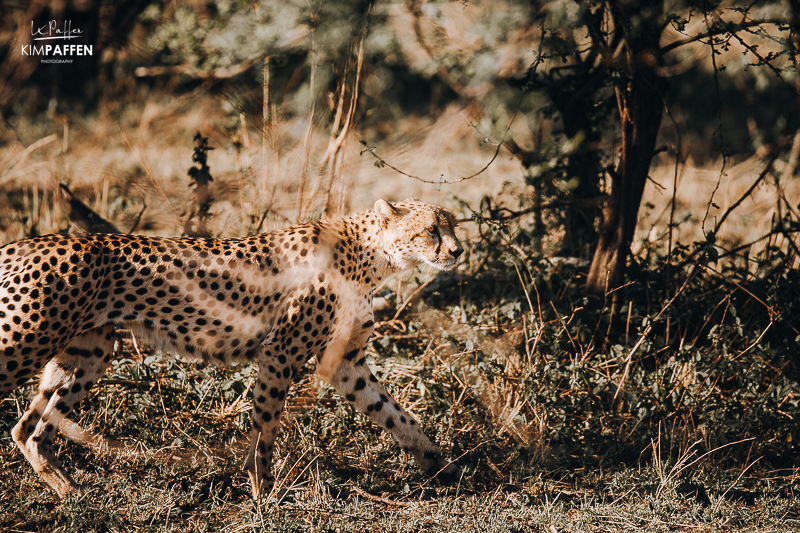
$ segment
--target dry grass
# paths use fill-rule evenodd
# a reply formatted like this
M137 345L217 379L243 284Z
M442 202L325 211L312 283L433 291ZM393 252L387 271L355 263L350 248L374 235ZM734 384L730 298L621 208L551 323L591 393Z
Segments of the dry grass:
M152 102L124 107L115 120L101 113L65 127L65 119L50 126L21 122L4 135L12 140L0 150L0 189L10 199L0 207L0 244L32 235L62 231L68 226L54 197L59 182L67 184L84 202L124 230L130 229L143 207L147 206L137 233L178 235L190 191L186 170L191 166L192 138L198 130L215 148L209 156L215 205L211 225L212 233L224 237L242 236L255 230L263 217L262 231L296 222L298 201L302 218L318 218L322 213L331 175L326 166L319 166L329 143L329 134L316 125L306 156L304 120L278 120L277 126L270 127L268 143L260 143L261 132L253 129L254 120L250 120L245 142L240 120L233 121L211 96L181 97L168 104ZM373 157L361 154L360 134L351 132L342 143L341 167L331 191L344 212L365 209L379 197L396 200L411 196L452 206L451 195L475 202L481 193L496 194L506 181L521 181L518 165L509 158L501 158L483 175L467 183L438 187L401 177L389 169L376 167ZM410 172L436 182L440 175L449 180L477 170L490 159L494 148L464 141L479 136L455 105L435 121L415 118L404 121L394 137L379 145L381 156ZM302 169L308 169L302 199L300 193Z
M705 240L705 232L713 230L719 217L744 195L765 168L767 161L764 157L754 156L745 160L728 162L723 170L721 161L708 168L697 168L690 164L679 166L676 179L674 162L662 157L651 173L652 181L645 190L636 237L632 250L635 255L646 242L665 246L669 237L669 226L673 194L675 198L673 242L691 243ZM787 208L782 203L782 195L790 200L800 197L800 181L786 174L786 163L779 160L775 162L775 174L767 177L732 213L716 235L718 244L731 248L755 241L750 250L750 256L756 256L764 250L768 243L784 248L786 244L780 236L771 241L760 240L772 230L781 212L785 213Z

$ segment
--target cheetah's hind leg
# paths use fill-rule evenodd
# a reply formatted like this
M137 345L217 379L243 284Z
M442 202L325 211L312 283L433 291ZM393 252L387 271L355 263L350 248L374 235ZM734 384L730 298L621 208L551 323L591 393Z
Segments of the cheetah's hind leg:
M78 486L61 465L52 450L52 438L58 425L102 375L110 363L114 341L113 326L106 326L88 331L74 338L66 348L46 365L40 383L39 390L28 409L12 430L12 438L37 473L63 498L72 490L80 490Z

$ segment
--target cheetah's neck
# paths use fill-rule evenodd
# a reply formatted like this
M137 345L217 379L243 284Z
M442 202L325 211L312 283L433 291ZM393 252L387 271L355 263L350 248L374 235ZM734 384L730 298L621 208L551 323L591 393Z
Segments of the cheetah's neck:
M361 287L365 294L371 294L381 281L388 275L398 270L393 264L387 251L377 214L371 210L343 218L332 229L337 230L333 250L338 256L334 261L334 266L344 270L344 274L349 281L354 282ZM354 267L352 272L347 271L348 266Z

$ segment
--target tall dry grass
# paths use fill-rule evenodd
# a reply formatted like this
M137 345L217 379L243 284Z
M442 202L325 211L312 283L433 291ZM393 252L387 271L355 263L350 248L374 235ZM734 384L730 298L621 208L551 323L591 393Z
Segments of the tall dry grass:
M179 235L190 192L188 172L195 133L199 131L215 149L209 155L214 203L210 229L218 237L235 237L322 216L328 203L334 214L369 208L376 198L398 200L411 196L454 207L453 196L474 202L483 194L497 194L506 182L522 183L519 165L509 157L500 157L484 174L467 182L437 186L412 180L375 165L375 159L363 153L362 140L374 145L371 133L353 128L331 132L318 118L309 125L308 117L285 118L275 106L271 107L268 128L262 128L261 116L249 117L224 108L213 96L182 97L166 103L155 98L143 104L129 104L115 119L101 112L90 117L34 122L21 120L15 129L4 132L13 139L0 149L0 242L5 243L32 235L62 231L69 228L55 194L59 183L65 183L83 202L127 232L146 205L137 233ZM436 119L411 117L400 121L393 137L378 144L380 155L406 171L433 181L455 178L477 171L493 156L493 146L483 145L461 109L454 104ZM331 157L331 144L339 151Z
M781 215L797 208L796 203L800 195L800 181L793 174L793 165L777 158L768 170L769 158L754 155L747 158L727 163L723 169L722 160L705 167L694 167L691 162L679 166L676 173L674 159L661 158L651 171L651 182L646 188L639 214L639 221L632 251L636 255L644 246L657 245L668 246L670 216L673 220L672 241L688 244L705 241L707 233L714 230L724 214L730 210L730 214L723 222L716 233L716 242L728 250L754 243L743 251L745 257L757 257L770 245L788 250L786 239L780 235L765 239L779 221ZM748 191L757 182L755 189Z

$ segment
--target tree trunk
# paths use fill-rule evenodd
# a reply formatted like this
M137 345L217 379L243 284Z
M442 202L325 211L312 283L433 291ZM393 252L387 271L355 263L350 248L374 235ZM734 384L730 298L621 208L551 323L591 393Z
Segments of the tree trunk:
M651 161L655 153L655 144L663 113L663 98L664 80L656 75L655 68L661 59L658 46L661 29L654 11L660 12L660 3L644 0L640 4L638 14L648 11L648 18L640 17L634 27L620 3L611 2L610 10L614 17L617 31L624 31L626 50L624 58L615 58L624 62L623 75L616 88L616 94L622 133L621 151L618 163L612 174L610 196L604 207L598 242L586 282L586 289L594 294L603 295L622 286L626 262L636 227L638 212ZM614 292L613 301L617 301L620 292Z
M581 68L576 76L570 76L549 86L549 96L561 115L564 131L571 140L582 135L583 141L576 151L568 155L566 163L566 179L578 177L579 185L567 194L567 199L574 202L564 207L564 237L556 254L562 256L583 256L588 245L593 244L597 239L595 223L599 215L599 208L592 206L582 205L581 200L594 201L600 194L599 185L603 173L598 146L602 139L601 130L595 119L594 109L597 105L597 93L607 81L604 71L597 73L593 69Z

